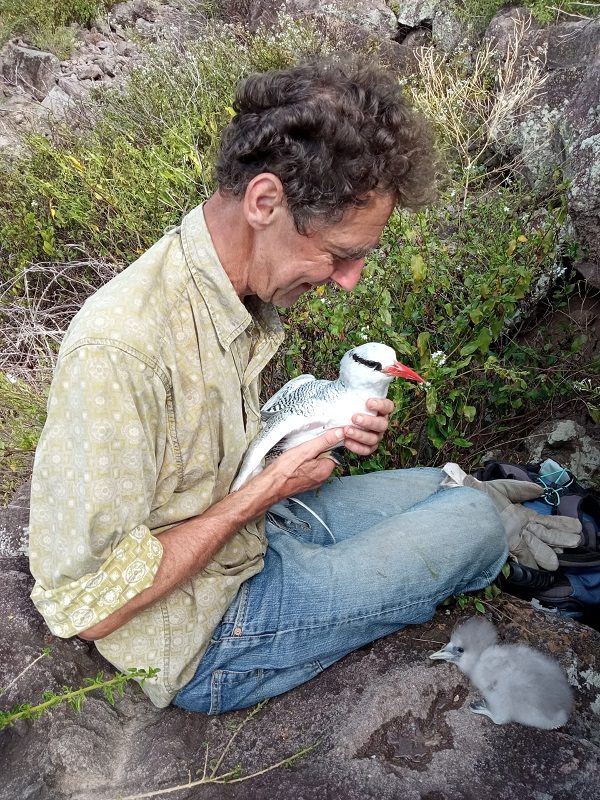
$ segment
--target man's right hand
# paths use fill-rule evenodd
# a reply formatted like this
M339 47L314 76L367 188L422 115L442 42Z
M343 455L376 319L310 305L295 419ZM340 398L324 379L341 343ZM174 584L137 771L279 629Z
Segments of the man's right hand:
M327 431L314 439L287 450L270 463L263 471L249 481L239 490L239 494L247 492L256 495L262 494L268 499L267 508L287 497L316 488L329 478L337 462L333 458L328 456L329 451L340 445L344 438L344 428L336 428Z

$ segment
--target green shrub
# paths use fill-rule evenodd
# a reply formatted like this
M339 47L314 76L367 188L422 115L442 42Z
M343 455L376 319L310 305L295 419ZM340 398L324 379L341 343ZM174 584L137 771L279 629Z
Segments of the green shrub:
M152 49L150 64L134 71L124 93L109 91L100 94L85 136L58 129L53 140L40 136L29 138L29 154L12 164L0 162L0 184L5 188L0 198L0 277L6 281L30 262L53 259L66 261L90 256L128 263L146 248L169 226L177 223L185 212L208 196L213 186L212 165L220 131L230 117L234 87L240 77L251 72L288 65L302 55L326 50L324 39L298 21L283 19L275 29L258 31L254 36L232 28L209 27L200 42L187 42L184 51L170 43Z
M45 395L44 391L21 380L8 373L0 372L0 503L5 504L9 499L13 491L17 489L31 468L33 455L45 418Z
M542 217L533 217L521 207L525 197L518 183L476 198L460 211L450 194L442 198L438 207L415 215L395 211L382 238L381 247L366 266L363 279L349 296L329 287L303 299L287 313L286 369L291 375L309 371L333 377L340 357L350 347L366 341L383 341L394 347L402 360L422 374L428 385L426 389L399 380L392 384L390 396L398 405L386 451L381 451L372 459L362 463L362 468L386 468L470 458L471 437L487 424L503 419L533 401L551 398L551 386L547 384L545 396L534 397L531 388L534 369L544 369L515 345L507 349L505 334L522 301L532 295L537 280L556 269L558 231L564 218L564 206L550 204Z
M74 31L68 27L72 22L87 25L103 11L115 3L107 0L28 0L24 3L19 0L0 0L0 46L10 38L18 36L43 50L49 50L61 58L68 58L74 42Z
M575 336L567 349L548 344L536 349L513 337L516 315L534 307L538 281L554 281L562 265L561 230L564 220L565 187L557 176L556 190L544 197L534 196L514 174L515 163L501 163L492 146L538 79L536 71L520 73L523 83L500 79L486 52L473 61L460 55L443 63L424 53L421 71L405 87L438 128L444 178L437 207L419 213L395 212L355 291L349 295L321 288L285 313L287 340L265 377L266 395L300 371L333 378L340 358L349 347L373 339L394 345L401 359L424 374L427 390L397 380L390 393L397 406L385 443L372 458L351 463L353 471L460 460L466 467L492 446L506 447L559 398L584 403L590 414L598 413L597 380L600 364L585 359ZM243 30L210 23L201 42L186 43L185 52L168 43L151 49L147 64L134 72L124 93L103 92L81 123L86 133L56 130L52 139L32 137L28 154L11 163L0 163L0 273L14 304L32 302L32 261L66 262L85 271L86 259L100 259L118 266L129 263L214 189L212 166L220 130L229 118L236 80L250 72L288 65L303 55L330 50L332 44L304 23L282 18L274 30L262 29L252 36ZM69 270L59 270L52 278L52 297L44 284L43 270L35 274L46 302L68 296L70 310L75 296ZM7 394L4 422L16 428L3 441L20 441L14 400ZM32 447L43 416L40 404L31 403ZM103 268L84 282L87 291L110 271ZM564 282L555 304L575 288ZM38 349L51 358L56 339Z
M541 23L548 23L560 19L578 17L596 17L600 12L600 3L591 0L587 2L577 2L573 0L559 0L548 2L548 0L523 0L522 5L530 9L534 19ZM471 23L476 30L481 30L485 28L497 12L502 8L515 5L507 0L451 0L460 17Z

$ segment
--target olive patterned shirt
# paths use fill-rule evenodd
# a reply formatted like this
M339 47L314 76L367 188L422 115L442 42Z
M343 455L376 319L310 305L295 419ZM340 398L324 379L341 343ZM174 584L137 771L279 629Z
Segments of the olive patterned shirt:
M167 233L141 257L92 296L75 317L62 344L48 402L48 416L36 454L32 484L30 528L30 566L36 581L31 598L56 637L71 637L101 621L151 584L162 558L160 531L202 512L227 495L247 447L259 429L259 375L284 338L275 308L254 298L243 305L219 261L199 206L184 217L181 227ZM246 524L215 556L206 568L111 634L95 642L99 651L118 669L159 667L160 673L142 687L155 705L164 707L193 676L213 632L243 582L262 569L266 543L263 519Z

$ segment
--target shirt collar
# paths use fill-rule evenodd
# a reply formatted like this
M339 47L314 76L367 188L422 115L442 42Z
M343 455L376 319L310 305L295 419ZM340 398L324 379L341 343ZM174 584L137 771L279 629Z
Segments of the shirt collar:
M205 301L220 343L224 349L229 349L233 341L254 322L258 322L260 330L278 346L283 339L283 329L278 315L273 306L255 297L251 298L252 315L240 299L220 262L205 221L202 204L186 214L181 226L181 236L183 251L195 282Z

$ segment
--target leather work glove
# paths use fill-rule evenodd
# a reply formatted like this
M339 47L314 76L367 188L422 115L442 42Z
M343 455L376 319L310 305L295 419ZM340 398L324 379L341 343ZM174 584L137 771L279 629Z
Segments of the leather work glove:
M577 547L581 542L581 533L582 529L580 521L571 517L544 515L519 505L525 501L541 497L544 490L542 486L524 481L505 479L486 481L480 481L470 475L466 475L458 468L463 475L461 484L485 492L494 503L504 526L511 556L518 562L526 566L554 571L558 568L557 553L562 553L564 548ZM446 469L457 465L445 465L444 470L453 478L444 485L458 485L455 471Z

